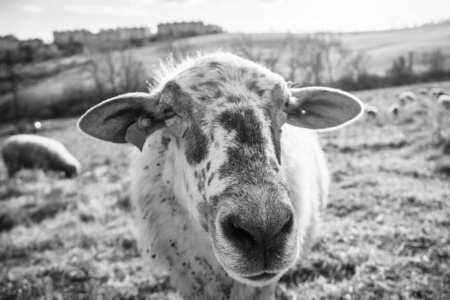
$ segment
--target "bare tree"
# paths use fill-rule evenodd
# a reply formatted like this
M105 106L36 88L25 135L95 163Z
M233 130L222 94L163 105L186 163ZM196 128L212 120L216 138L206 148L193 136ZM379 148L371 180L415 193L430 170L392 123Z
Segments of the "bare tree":
M232 40L230 47L234 53L241 56L253 61L260 63L266 66L269 70L275 71L278 63L282 57L285 50L289 42L290 34L288 34L279 42L273 43L268 47L264 47L256 42L253 35L249 34L240 34L233 42Z
M290 72L288 76L290 80L295 81L301 80L305 84L315 84L313 85L329 84L333 85L335 81L343 70L344 63L350 52L336 36L330 33L320 33L316 34L297 37L292 34L289 43L289 49L290 55L289 64Z
M9 74L9 80L11 85L12 95L13 95L11 104L12 108L11 110L13 113L13 117L16 127L18 127L18 122L21 116L20 111L19 98L18 91L17 76L15 72L15 63L13 56L12 51L8 50L6 54L6 67Z
M104 50L94 54L89 55L89 62L87 65L88 72L93 82L97 97L104 98L109 96L132 91L143 90L146 86L145 82L147 78L142 62L135 60L130 51L122 50L116 51Z
M107 52L103 54L103 58L102 58L104 65L103 74L109 87L109 88L113 94L117 94L120 85L119 80L120 82L119 67L120 59L112 52Z
M318 50L318 44L312 36L296 37L292 34L289 44L289 50L290 54L289 63L290 72L288 77L291 81L295 82L299 81L303 84L311 84L320 85L322 81L322 73L324 69L322 55Z
M328 33L320 33L315 36L316 40L324 61L324 65L327 73L327 82L332 85L334 85L335 80L339 75L340 70L341 72L341 67L350 52L347 48L345 48L341 40L336 37L338 36Z
M350 77L356 81L360 79L363 76L368 74L369 62L369 56L363 51L359 51L350 54L345 64L345 71Z
M120 73L121 79L120 84L122 91L136 91L142 89L147 76L144 68L142 62L136 61L133 57L130 52L127 53L121 52L120 59L120 64L122 68L122 72Z
M24 106L21 100L19 91L24 83L23 72L20 71L20 62L23 60L20 52L13 49L5 49L0 52L0 94L11 95L10 101L6 101L3 106L0 122L10 120L14 122L17 129L19 129L19 122L24 116Z
M261 60L262 56L262 51L255 43L253 35L249 34L240 34L238 38L234 41L233 41L231 46L234 51L237 54L255 62L259 62Z
M263 59L264 65L271 70L274 71L276 70L276 66L279 62L289 42L290 38L290 34L287 34L286 36L281 43L277 44L277 47L276 47L270 51L268 53Z
M445 72L446 66L446 61L447 59L445 55L443 54L441 49L438 49L430 53L426 53L424 56L423 62L425 66L427 73L431 75L439 75Z
M158 50L161 55L168 58L169 56L175 63L181 61L187 57L187 56L191 55L196 51L193 47L188 44L179 42L175 42L172 40L168 40L170 41L165 42L158 47Z
M297 74L304 65L301 61L301 55L305 52L307 43L306 44L302 38L294 38L296 37L290 33L288 43L289 58L288 62L289 70L289 75L287 76L290 81L295 82L297 81Z
M392 83L394 85L408 84L412 82L413 80L413 75L415 75L411 72L412 68L409 65L407 57L402 55L397 58L392 62L392 66L387 70L387 75L389 76Z

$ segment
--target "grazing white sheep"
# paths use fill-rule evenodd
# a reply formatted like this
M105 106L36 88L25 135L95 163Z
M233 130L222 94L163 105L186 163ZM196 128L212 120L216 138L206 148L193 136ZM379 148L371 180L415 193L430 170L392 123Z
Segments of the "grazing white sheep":
M418 94L423 95L425 96L429 94L429 90L426 88L425 88L421 87L423 88L418 88L417 91Z
M437 100L440 96L445 94L445 92L443 88L432 88L430 91L430 96L436 98Z
M416 100L416 96L413 92L407 91L409 92L402 92L398 97L399 102L401 105L405 105L409 102L415 101Z
M448 140L449 127L450 115L450 95L440 95L437 102L438 102L438 107L435 115L436 123L436 131L437 137L440 142Z
M377 107L367 104L365 104L365 111L367 116L372 118L376 118L378 115L379 111Z
M438 99L438 103L440 106L446 110L450 110L450 95L440 95Z
M338 90L318 87L290 89L282 77L257 64L231 54L215 53L189 60L177 67L169 67L150 93L131 93L107 100L92 108L79 120L78 126L85 133L99 139L117 143L131 142L142 149L142 153L136 153L131 167L132 179L131 190L140 233L139 242L147 262L169 270L172 283L186 299L271 299L278 279L299 260L313 241L315 228L327 199L329 180L325 159L313 129L319 131L335 129L350 123L363 114L362 103L351 95Z
M400 111L400 107L398 103L393 103L393 104L389 106L389 112L395 117L397 117L399 115Z
M2 156L7 169L8 175L11 179L20 169L41 169L45 171L55 171L63 172L66 177L70 178L76 176L80 170L80 164L76 158L66 149L62 143L54 139L35 135L21 134L12 136L5 140L2 149Z

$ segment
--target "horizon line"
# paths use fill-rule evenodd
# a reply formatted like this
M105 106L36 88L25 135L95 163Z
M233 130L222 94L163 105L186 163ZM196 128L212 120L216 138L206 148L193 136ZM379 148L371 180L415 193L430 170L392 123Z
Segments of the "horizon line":
M435 20L431 20L417 25L405 26L397 28L376 29L358 30L339 30L337 31L329 30L297 31L284 30L282 31L273 30L268 30L257 32L253 31L231 30L227 30L222 26L215 24L206 24L209 25L213 25L221 27L223 30L223 34L283 34L281 33L290 34L300 34L298 35L307 34L327 33L336 34L351 34L372 33L394 31L398 31L407 30L430 26L443 25L450 23L450 18L444 18L446 19ZM83 28L78 28L62 30L55 30L51 31L52 36L54 32L61 32L82 30L86 30L91 32L94 34L98 34L102 30L108 29L131 28L148 28L150 29L155 26L132 26L128 27L120 26L115 27L109 27L101 28L97 30L93 31L89 29ZM40 39L46 43L45 40L47 39L37 36L23 39L19 38L16 34L12 33L8 33L0 36L1 37L5 37L9 35L13 36L22 41L29 40ZM202 21L175 21L173 22L165 22L160 24L182 23L184 22L188 23L193 22L204 22ZM53 36L52 40L49 44L53 43ZM157 36L157 33L152 34Z

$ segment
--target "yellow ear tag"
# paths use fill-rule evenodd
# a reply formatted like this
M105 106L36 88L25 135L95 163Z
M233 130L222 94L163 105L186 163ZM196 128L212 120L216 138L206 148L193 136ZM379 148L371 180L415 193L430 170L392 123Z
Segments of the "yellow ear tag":
M125 140L129 143L135 145L142 153L142 149L145 142L147 133L146 132L146 128L150 127L152 121L148 118L140 117L137 121L128 127L125 137Z

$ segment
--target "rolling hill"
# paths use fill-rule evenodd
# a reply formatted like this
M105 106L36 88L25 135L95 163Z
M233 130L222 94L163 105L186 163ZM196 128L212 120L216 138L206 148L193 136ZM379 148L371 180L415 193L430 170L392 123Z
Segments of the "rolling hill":
M363 51L369 56L369 72L382 75L391 64L394 59L409 52L414 52L415 63L420 63L423 54L440 49L445 56L450 57L450 22L401 30L337 34L347 48L353 51ZM19 101L26 106L44 105L62 99L64 94L71 93L74 88L92 86L92 80L86 66L88 58L84 55L77 56L18 67L29 71L34 69L45 70L52 70L59 66L65 66L57 72L49 72L48 76L19 87ZM144 47L129 50L134 59L142 62L148 76L150 77L160 59L164 59L174 49L181 53L194 53L198 51L206 52L220 50L239 52L236 47L237 41L241 38L241 34L235 33L225 33L223 34L194 37L168 42L160 42L149 44ZM279 48L287 37L288 33L266 33L251 35L251 42L255 51L265 52ZM276 69L285 75L289 56L282 54ZM6 103L12 99L12 95L2 95L0 99L0 107L5 107ZM293 36L302 36L300 33Z

